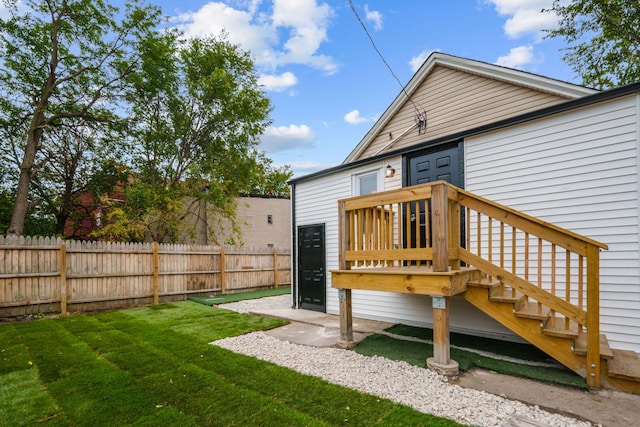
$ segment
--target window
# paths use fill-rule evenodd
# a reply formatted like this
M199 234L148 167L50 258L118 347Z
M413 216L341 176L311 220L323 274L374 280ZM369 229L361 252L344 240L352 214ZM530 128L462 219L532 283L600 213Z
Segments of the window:
M355 195L365 195L375 193L378 191L378 171L374 172L371 172L359 175L356 176L356 186L355 190L357 194Z

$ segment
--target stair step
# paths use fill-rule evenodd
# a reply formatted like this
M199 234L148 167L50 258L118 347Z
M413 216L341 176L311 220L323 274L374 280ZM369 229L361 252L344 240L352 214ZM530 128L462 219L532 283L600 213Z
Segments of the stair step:
M564 338L576 339L579 335L578 325L575 321L570 321L568 330L565 326L565 318L556 318L554 324L552 324L552 318L550 315L545 322L542 328L542 332L546 335Z
M490 289L500 285L500 282L494 279L485 277L478 280L473 280L467 283L467 286L475 287L484 288Z
M536 301L532 301L528 300L524 297L521 297L516 303L514 307L514 315L518 317L525 318L541 320L546 320L550 312L549 308L541 304Z
M625 379L631 381L640 382L640 360L635 352L631 351L612 349L613 359L607 361L607 365L608 375L613 378Z
M573 351L577 354L583 356L587 355L587 333L580 333L578 337L574 341ZM600 357L603 359L612 359L614 356L612 351L609 345L605 334L600 334Z
M519 292L515 292L515 296L512 289L506 286L501 287L499 286L495 286L489 289L489 300L493 302L516 303L521 299L523 295Z

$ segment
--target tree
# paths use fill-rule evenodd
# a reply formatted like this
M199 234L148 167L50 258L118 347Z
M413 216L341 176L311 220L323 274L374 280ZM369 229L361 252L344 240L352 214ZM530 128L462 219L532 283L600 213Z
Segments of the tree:
M257 167L258 171L252 179L246 192L253 195L270 195L280 197L290 197L290 187L288 183L293 174L289 165L278 167L273 166L271 159L267 158L263 152L257 153L258 163Z
M28 212L31 183L50 159L43 154L43 148L54 139L45 136L64 125L69 126L81 123L109 126L120 124L114 106L126 88L127 76L136 71L140 62L138 42L153 33L159 21L160 11L157 7L143 5L136 0L128 1L122 21L117 22L118 9L102 0L33 0L25 2L28 12L22 12L16 5L16 1L4 0L4 4L11 7L11 17L0 21L0 95L0 125L19 127L22 131L18 153L20 158L14 206L8 234L19 235L23 233L25 221Z
M563 37L569 46L563 58L583 80L583 84L602 89L635 82L640 80L640 3L635 0L575 0L568 4L555 0L551 9L545 9L546 12L555 13L561 18L559 27L554 30L549 30L546 37Z
M235 220L235 197L248 191L254 183L265 178L264 159L256 149L257 139L269 123L270 104L257 82L257 75L249 54L227 41L224 34L217 38L182 40L174 33L166 33L163 38L149 39L143 47L142 73L132 76L131 109L130 116L136 132L135 137L139 144L133 162L135 173L125 192L125 214L113 218L123 223L122 228L110 223L109 231L113 237L114 230L123 230L125 240L144 224L146 240L171 242L186 234L184 218L203 202L215 209L218 215Z
M87 205L87 200L98 200L100 196L112 193L118 184L126 180L127 169L117 161L124 157L126 150L122 140L113 135L96 130L87 125L79 125L71 128L61 127L53 129L46 136L47 141L42 150L43 154L48 160L32 181L32 203L40 206L43 211L55 218L55 234L63 235L69 219L71 224L81 224L86 217L93 216L95 208L93 204ZM117 140L118 144L113 143Z

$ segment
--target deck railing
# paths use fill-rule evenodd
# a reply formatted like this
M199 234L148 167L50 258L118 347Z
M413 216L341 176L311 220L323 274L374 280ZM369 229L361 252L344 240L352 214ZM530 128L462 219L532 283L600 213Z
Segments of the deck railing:
M440 181L400 189L340 200L340 269L371 267L424 267L439 271L459 269L462 264L476 268L486 275L486 280L496 283L497 291L513 298L520 297L523 305L531 304L532 308L548 314L547 327L561 333L587 333L587 379L599 382L599 249L607 249L606 245L488 200Z

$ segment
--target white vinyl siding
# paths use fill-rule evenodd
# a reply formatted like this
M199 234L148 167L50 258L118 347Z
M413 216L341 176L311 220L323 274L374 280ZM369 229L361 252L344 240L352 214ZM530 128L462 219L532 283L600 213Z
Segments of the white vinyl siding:
M464 139L465 188L474 193L607 244L610 250L601 252L601 331L606 334L612 347L640 352L640 148L640 96L630 95ZM340 171L330 175L300 182L296 186L296 225L326 224L327 270L338 268L337 200L356 195L355 176L377 170L383 175L388 163L397 171L393 178L381 178L381 190L400 188L402 180L401 157L391 160ZM419 326L431 326L431 297L366 291L353 291L353 316ZM451 299L451 330L512 338L508 331L457 296ZM330 274L327 283L327 313L338 314L337 290L331 289Z
M465 188L474 193L607 244L610 250L601 252L601 331L607 335L612 347L640 352L640 279L638 148L639 144L638 96L630 96L623 98L474 137L465 140Z
M358 195L357 177L375 172L383 175L387 165L391 165L396 171L394 176L389 178L381 178L381 191L400 188L402 180L402 158L398 157L391 160L335 173L297 184L295 191L295 209L296 227L304 225L325 224L325 236L327 283L326 294L327 314L339 314L339 304L337 290L332 288L330 271L339 268L338 251L338 200ZM426 296L370 291L353 290L352 310L354 318L364 318L424 327L432 327L431 297ZM457 332L472 333L517 340L516 337L488 316L471 306L459 297L451 298L451 329ZM297 271L293 277L297 279Z

